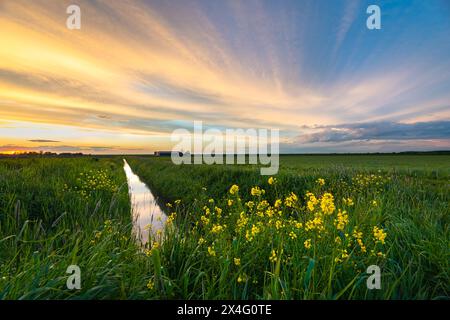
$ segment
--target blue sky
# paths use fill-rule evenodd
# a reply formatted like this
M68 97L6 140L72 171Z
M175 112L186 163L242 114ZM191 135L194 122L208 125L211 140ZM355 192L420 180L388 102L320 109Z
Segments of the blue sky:
M203 121L205 128L280 128L283 152L369 152L450 149L450 2L437 0L423 1L165 1L32 1L0 2L0 151L24 150L78 151L108 153L140 153L169 148L171 131L188 126L195 121ZM65 25L67 5L77 3L82 11L82 30L68 30ZM381 7L381 30L370 30L366 28L367 8L371 3Z

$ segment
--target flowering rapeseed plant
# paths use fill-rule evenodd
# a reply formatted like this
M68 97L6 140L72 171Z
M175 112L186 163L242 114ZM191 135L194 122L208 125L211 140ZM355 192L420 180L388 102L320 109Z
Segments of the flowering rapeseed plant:
M273 272L273 262L279 262L282 269L295 266L303 256L326 259L340 265L345 264L355 268L361 264L373 263L373 259L381 259L385 257L381 245L385 244L386 232L377 226L363 224L355 225L352 215L353 197L344 197L342 203L346 208L339 208L332 193L327 191L306 192L301 201L295 192L290 192L286 195L274 194L270 189L268 193L272 197L270 202L264 190L257 186L251 187L249 196L252 200L242 203L238 195L239 186L234 183L229 190L229 196L224 199L207 200L195 223L195 229L192 234L197 237L197 243L208 259L214 258L214 264L229 261L239 268L237 283L263 281L256 274L256 270ZM282 259L275 248L284 253L286 258ZM241 266L241 259L245 259L246 264ZM222 203L226 203L224 207L218 207ZM261 261L262 256L269 257Z

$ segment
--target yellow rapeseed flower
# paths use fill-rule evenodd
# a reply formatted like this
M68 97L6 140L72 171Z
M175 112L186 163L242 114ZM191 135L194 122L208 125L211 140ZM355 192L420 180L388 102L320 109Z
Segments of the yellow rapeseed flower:
M359 238L358 237L357 242L361 250L361 252L365 253L366 252L366 248L362 241L363 240Z
M281 220L277 220L276 219L275 226L277 230L281 228L283 228L283 226L284 226L282 221Z
M343 202L344 204L349 206L353 206L354 204L353 200L350 198L343 198Z
M215 207L215 210L218 216L220 217L222 213L222 209L218 207Z
M304 241L304 246L306 249L310 249L311 247L311 239L308 239Z
M211 230L212 233L216 233L216 234L221 232L222 230L223 232L224 227L218 224L214 224Z
M232 186L229 191L230 193L230 194L234 195L235 194L239 191L239 187L236 185L232 185Z
M325 193L322 197L320 203L322 212L329 215L331 214L335 211L334 198L332 194L330 193Z
M314 194L310 192L309 191L306 195L307 199L308 197L307 206L308 210L312 212L315 210L315 207L318 203L318 201Z
M170 214L166 221L167 224L171 224L175 219L176 217L176 213L174 212L171 214Z
M248 280L248 276L245 274L240 274L237 279L237 282L240 283L244 282Z
M293 207L298 200L298 198L296 194L292 192L291 192L289 196L285 198L285 205L288 207Z
M269 258L270 262L275 263L277 260L277 255L275 250L273 250L272 249L271 254Z
M216 256L216 251L215 253L214 247L209 246L208 249L208 254L211 256Z
M234 263L236 266L240 266L241 262L241 259L239 258L234 258Z
M282 205L282 200L281 199L277 199L274 204L275 209L276 208L280 207L281 203Z
M252 187L251 191L251 195L254 196L260 196L264 194L265 194L265 190L261 189L257 186L256 187Z
M253 201L249 201L245 203L246 206L251 209L254 207L254 202Z
M316 180L316 183L320 185L321 186L325 185L325 180L322 178L320 178Z
M241 211L240 216L236 223L237 229L239 230L246 226L248 222L248 219L244 212L242 212Z
M373 233L375 240L381 242L383 244L385 243L385 239L387 235L384 231L384 230L379 228L376 226L374 226L373 231Z
M155 285L154 286L154 282L150 279L147 284L148 285L146 285L149 290L153 290Z
M209 223L209 218L206 218L208 217L202 215L200 218L202 222L204 225L208 225Z
M346 212L347 211L341 211L341 209L339 209L338 212L337 217L334 221L334 225L335 225L337 230L344 230L345 227L349 220L348 221L348 216Z

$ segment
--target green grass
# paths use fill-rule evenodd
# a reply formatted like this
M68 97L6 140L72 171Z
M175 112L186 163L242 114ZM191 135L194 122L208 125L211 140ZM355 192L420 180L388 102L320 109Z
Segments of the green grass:
M129 203L126 184L121 162L116 160L74 159L36 159L4 160L0 161L0 299L46 299L51 298L64 299L68 298L79 299L134 298L146 293L145 278L149 275L142 270L148 270L148 261L139 255L139 249L130 237L131 223ZM79 265L82 271L82 290L77 291L66 290L67 267L73 264ZM77 181L81 173L90 174L95 175L102 170L106 175L110 185L102 185L82 187L82 182Z
M0 159L0 299L180 299L431 299L448 298L450 278L449 221L449 155L319 155L314 156L282 156L276 184L269 185L266 177L260 176L258 168L251 166L175 166L166 158L142 157L126 157L131 167L160 199L161 204L172 203L165 209L175 219L168 227L160 244L144 251L132 240L130 208L121 158L31 159ZM323 218L323 231L307 230L304 225L315 216L306 207L305 194L312 191L318 199L328 192L333 195L336 208L331 215L324 214L316 205L315 213ZM292 191L300 198L291 206L281 205L272 219L245 205L250 200L257 205L267 199L271 209L278 198L284 202ZM66 288L66 268L73 263L79 265L82 271L82 289L71 291ZM382 290L367 290L365 269L372 264L380 265L382 272ZM343 230L336 230L337 209L347 210L348 220ZM387 232L385 244L376 241L373 236L374 225ZM363 233L364 253L352 234L356 227ZM267 191L261 196L251 196L250 191L255 185ZM233 184L239 185L239 193L232 195L228 191ZM343 198L352 198L354 206L344 203ZM341 249L346 249L349 256L341 259ZM317 178L325 178L325 186L318 185ZM357 176L368 177L366 182L357 182ZM311 238L311 248L306 248L303 242ZM252 235L252 226L258 226L260 230ZM213 226L221 226L222 230L213 233ZM247 221L239 220L243 211ZM294 222L302 223L302 228L296 228ZM286 226L277 228L276 220ZM240 259L240 264L236 266L234 258ZM376 256L379 251L386 257Z
M148 158L128 158L131 166L166 203L181 199L181 208L175 211L182 217L178 224L183 226L196 223L204 213L204 205L209 206L211 213L216 205L223 209L225 218L217 219L212 217L209 226L204 226L200 220L198 230L191 232L191 226L177 247L187 246L191 249L182 249L186 254L177 266L172 250L165 258L166 263L172 265L166 277L177 279L179 270L189 270L184 258L197 262L193 277L201 274L205 277L200 288L191 287L190 291L199 292L193 296L212 298L241 298L332 299L336 298L429 299L449 297L449 203L448 156L286 156L281 158L281 166L277 186L268 186L267 177L260 176L257 168L249 166L173 166L168 159ZM349 222L346 229L349 234L357 226L364 229L364 236L368 243L374 224L384 229L389 234L382 249L386 256L385 260L358 254L358 246L352 245L349 250L353 250L349 261L338 265L333 262L338 247L333 241L336 233L317 242L313 252L304 248L303 243L306 239L314 238L314 233L299 230L295 241L289 240L289 228L278 230L268 227L250 244L245 240L245 230L241 233L234 230L240 212L245 211L250 219L247 230L251 228L252 222L256 223L255 212L244 207L227 207L226 200L231 197L227 190L234 184L240 185L242 204L251 199L250 190L253 186L259 186L268 191L264 197L272 204L278 198L283 200L292 190L300 197L299 207L304 206L305 202L303 198L308 190L319 196L327 191L334 195L337 208L347 209L349 216ZM365 282L365 270L371 263L380 265L383 271L382 290L368 291ZM284 221L294 218L303 222L314 217L303 209L282 208ZM379 175L388 180L378 187L375 182L365 186L358 186L353 179L359 174L366 176ZM278 267L268 260L273 249L293 259L288 263L282 261ZM228 226L223 236L211 235L211 227L214 223ZM343 196L354 199L355 205L349 209L342 201ZM207 254L207 246L219 247L215 258ZM244 274L250 279L244 284L236 282L240 274ZM235 255L241 259L241 267L232 266ZM325 187L319 187L316 182L319 177L326 180ZM196 246L200 236L207 241L203 246ZM335 232L332 222L328 220L328 230ZM215 199L214 205L207 202L209 198ZM376 207L371 206L374 199L377 203Z

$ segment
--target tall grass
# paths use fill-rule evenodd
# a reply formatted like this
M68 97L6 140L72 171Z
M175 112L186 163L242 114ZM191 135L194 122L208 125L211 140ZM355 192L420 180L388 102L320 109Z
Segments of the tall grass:
M327 168L313 168L303 169L299 166L282 167L276 186L269 185L266 177L260 177L258 169L246 166L175 166L165 159L142 159L130 158L129 162L131 166L166 203L181 199L181 205L167 209L177 213L178 225L185 227L173 234L169 231L161 252L167 279L184 284L183 298L217 298L350 299L435 299L448 298L450 281L449 268L449 189L446 171L438 173L431 170L416 171L383 169L364 170L331 165ZM336 207L335 216L338 208L348 211L349 219L347 232L351 234L353 227L365 228L363 242L369 243L373 226L378 226L387 232L386 242L382 249L385 259L358 254L359 247L353 244L349 249L350 258L342 263L334 263L340 246L333 241L334 237L323 235L321 241L313 240L316 244L312 251L305 248L304 241L314 234L300 229L295 240L288 238L288 227L281 231L267 226L250 244L245 238L245 234L234 231L240 212L245 211L249 221L247 231L255 221L255 212L243 206L227 206L227 201L230 197L228 190L234 183L240 186L241 204L251 200L258 202L250 193L252 187L259 186L267 191L264 196L272 205L276 199L284 200L292 190L299 196L299 206L305 205L304 195L310 190L317 196L329 191L334 195ZM366 286L366 268L371 264L378 264L382 269L382 290L368 290ZM291 208L282 208L284 221L289 221L293 217L304 223L308 218L306 210L300 210L293 214ZM224 218L218 219L210 213L211 222L206 226L202 224L201 215L205 216L205 206L213 213L216 206L222 209ZM226 225L226 231L220 234L210 234L213 224ZM381 180L374 179L367 184L356 180L359 175L363 177L382 176ZM342 198L352 198L355 206L349 207L343 203ZM317 178L325 178L325 186L317 186ZM210 256L207 247L214 247L216 255ZM277 255L277 260L269 261L273 249ZM234 264L234 257L240 258L240 266ZM206 240L199 246L199 238ZM335 231L330 223L328 230ZM214 203L208 203L210 198L214 199Z
M170 217L168 227L161 238L151 239L147 248L141 248L132 235L132 221L125 177L120 158L32 159L0 160L0 299L436 299L449 297L449 198L448 169L426 168L417 163L412 171L407 168L391 170L392 165L369 167L337 165L331 156L327 167L293 158L284 159L276 183L269 185L267 177L261 177L257 168L246 166L174 166L166 159L127 157L130 167L156 192ZM320 201L327 192L334 196L335 211L329 215L321 214L320 204L310 213L306 207L308 190ZM380 265L382 272L382 290L367 290L365 269L372 264ZM249 208L245 203L252 200L256 206L266 199L273 209L276 199L283 201L272 223L265 214L261 217L255 207ZM66 269L71 263L81 267L82 290L68 290ZM317 212L323 219L324 233L305 229L306 222L312 219ZM348 211L348 221L343 230L337 230L335 223L339 209ZM384 244L375 241L373 233L374 225L388 233ZM353 234L356 226L363 233L362 240L367 250L363 253ZM285 202L291 191L299 197L293 206L287 206ZM261 227L250 242L247 233L253 225ZM251 195L251 189L256 186L265 190L265 195ZM239 185L239 192L230 195L230 186ZM349 257L341 258L344 243ZM294 221L302 223L302 227L295 229ZM248 220L242 225L241 211ZM277 229L276 219L285 225ZM344 202L343 198L351 198L353 203ZM304 243L311 238L311 248ZM202 215L210 220L205 225ZM326 184L317 183L322 177ZM370 178L372 174L383 178ZM296 238L289 234L295 230Z
M131 217L125 177L120 162L115 160L79 158L75 159L17 159L0 161L0 299L42 299L55 298L62 299L71 298L75 299L132 298L146 292L145 279L148 275L148 261L139 254L140 250L131 236ZM73 291L66 289L67 267L73 264L79 265L81 269L82 289ZM105 172L109 186L93 186L81 188L81 173L88 175L92 169L91 176L99 172Z

